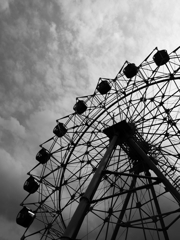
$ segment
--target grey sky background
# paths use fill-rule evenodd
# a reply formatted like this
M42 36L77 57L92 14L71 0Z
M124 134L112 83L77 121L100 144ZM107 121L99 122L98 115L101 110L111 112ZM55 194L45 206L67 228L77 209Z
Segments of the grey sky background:
M22 187L27 177L26 173L36 164L35 156L39 149L39 145L52 136L52 130L56 124L55 120L72 112L76 97L90 94L94 91L99 77L115 77L125 60L139 64L156 46L160 49L166 49L170 52L179 45L180 17L179 13L180 3L175 0L131 0L83 0L0 0L0 187L1 191L0 206L0 240L20 239L24 229L16 225L15 218L20 209L19 204L26 195Z

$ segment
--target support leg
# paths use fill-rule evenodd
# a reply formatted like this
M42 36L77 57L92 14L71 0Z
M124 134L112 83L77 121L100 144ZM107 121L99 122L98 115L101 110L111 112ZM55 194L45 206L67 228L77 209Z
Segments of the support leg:
M157 199L155 191L154 186L149 187L151 188L152 195L153 197L157 212L159 216L159 221L160 219L161 226L163 230L164 239L167 240L169 240L169 238L165 225L161 212L161 211L158 200ZM151 179L148 179L149 183L152 183ZM150 177L150 172L149 175Z
M105 154L100 163L85 193L81 199L79 204L64 234L65 235L60 238L63 240L75 240L83 221L86 214L89 208L91 202L96 191L98 187L100 182L103 175L102 174L107 165L108 162L112 152L114 149L116 145L118 137L117 135L114 135Z
M163 174L156 166L146 154L132 138L129 138L127 141L128 144L130 148L133 148L139 155L143 160L156 175L160 178L162 182L166 187L169 192L176 198L177 202L179 202L180 204L180 194Z
M125 213L127 207L132 193L133 192L129 192L126 197L124 203L120 214L118 220L116 224L116 226L114 230L113 234L111 238L111 240L115 240L117 236L120 226L120 222L121 223ZM137 177L133 177L130 187L130 190L134 188L136 184L136 181Z

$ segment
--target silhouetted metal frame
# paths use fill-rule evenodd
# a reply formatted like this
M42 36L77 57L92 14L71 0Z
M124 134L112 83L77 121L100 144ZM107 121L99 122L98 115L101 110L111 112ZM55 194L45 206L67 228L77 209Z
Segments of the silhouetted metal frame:
M62 240L76 239L76 237L86 214L89 208L94 195L98 187L102 177L104 169L105 169L111 155L111 154L115 147L117 143L118 135L115 135L110 142L109 146L97 169L85 193L80 200L80 202L68 226L65 231L64 236L61 237Z
M146 76L146 72L143 68L143 63L139 66L141 69L142 74L144 74L144 77L142 77L142 82L138 84L137 88L136 90L132 90L135 92L139 90L144 88L143 79L146 84L147 82L147 86L149 86L157 83L157 84L161 82L174 80L179 79L179 77L168 78L167 76L161 77L160 75L159 79L156 79L156 83L154 82L148 83L148 80L151 80L151 78L152 77L153 79L153 77L158 70L158 68L154 70L152 68L152 75L151 77L147 77L149 76ZM105 107L107 107L104 111L104 112L113 105L120 101L122 99L127 98L125 97L129 95L134 93L132 92L125 92L124 96L117 96L118 100L116 102L115 98L111 99L111 102L108 102L108 106ZM103 114L103 111L100 111L103 109L100 109L96 112L94 120L89 124L93 124L100 115ZM40 207L43 206L44 201L40 202L38 202L39 206L38 208L42 208ZM146 62L149 57L152 53L150 53L147 58L143 61L145 64L146 66ZM174 73L175 75L179 70L180 67L175 70ZM54 139L54 143L53 146L55 144L57 139L53 137L52 139ZM88 128L84 127L84 129L82 126L82 130L86 131ZM179 47L173 51L173 53L177 53L176 52L179 48ZM114 80L120 80L121 75L120 77L116 76L118 77ZM173 58L179 58L179 55L175 54L177 55ZM43 176L43 174L42 173L43 179L47 176ZM123 68L122 66L122 69L118 72L120 73ZM129 86L130 80L129 81L127 87ZM94 98L96 98L95 94L93 97ZM169 227L173 224L171 224L167 227ZM98 111L98 117L97 114L97 113ZM61 215L60 211L59 214ZM170 71L169 71L170 73L172 72ZM142 83L143 85L143 86L141 85ZM22 204L25 205L27 204ZM148 62L147 64L149 64ZM124 90L126 90L125 88ZM89 97L91 97L90 95ZM46 200L45 198L44 200ZM119 92L120 94L120 91ZM97 97L98 99L98 96ZM98 106L97 107L98 109ZM77 137L78 139L78 136Z

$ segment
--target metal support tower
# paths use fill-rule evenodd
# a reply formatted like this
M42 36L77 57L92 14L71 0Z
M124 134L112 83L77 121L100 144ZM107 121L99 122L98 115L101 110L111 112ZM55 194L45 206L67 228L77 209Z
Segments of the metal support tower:
M118 135L114 135L105 154L100 163L88 187L85 193L81 199L79 204L67 228L65 232L63 237L60 238L63 240L72 240L76 239L76 237L80 228L84 218L89 208L94 195L103 175L103 171L105 170L106 166L107 165L112 152L116 146L118 137Z
M165 186L170 193L174 196L180 204L180 194L166 178L153 162L147 154L143 150L139 144L137 143L135 134L133 130L130 126L126 121L122 121L104 130L104 132L110 139L110 144L95 173L85 193L81 199L79 204L65 232L63 237L60 238L63 240L75 240L76 238L84 218L90 206L91 202L100 182L107 165L112 152L116 147L117 145L121 145L122 143L126 143L129 148L136 154L137 154L143 163L147 165L149 169L151 169ZM133 192L129 191L127 195L116 225L112 236L111 240L116 240L118 232L132 193ZM149 185L151 188L151 192L155 199L155 204L159 217L165 240L169 240L166 227L165 226L163 218L161 216L161 211L157 200L155 196L155 191L150 178L149 180ZM137 180L137 176L135 175L132 180L129 190L134 190L135 185ZM146 176L150 176L149 170L147 172Z

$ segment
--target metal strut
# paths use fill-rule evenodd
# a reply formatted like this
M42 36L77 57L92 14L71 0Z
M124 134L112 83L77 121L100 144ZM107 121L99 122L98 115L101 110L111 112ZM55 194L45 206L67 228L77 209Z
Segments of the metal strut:
M178 203L180 203L180 194L176 189L163 174L156 166L146 154L134 140L135 139L129 138L127 141L128 145L132 148L140 155L144 162L148 165L150 169L152 169L155 174L160 178L162 182L166 187L169 192L174 196Z
M132 193L130 192L129 192L126 197L125 201L123 205L123 207L120 214L115 228L113 232L113 236L112 234L111 240L115 240L117 236L120 226L120 225L122 221L127 207ZM137 177L133 177L130 187L130 190L134 188L136 184L136 181Z
M180 194L176 189L169 181L164 175L156 166L139 144L137 142L134 137L136 134L134 129L124 120L120 122L109 127L105 129L104 128L104 132L111 140L113 135L113 133L119 133L119 142L118 144L120 145L125 142L129 147L132 150L134 150L134 153L141 157L141 158L145 164L147 164L152 171L154 171L154 172L158 178L160 178L163 183L166 187L169 192L174 196L174 197L180 205Z
M89 185L88 186L86 191L80 200L80 202L75 212L66 229L64 234L61 238L61 240L75 240L85 216L88 210L94 195L99 185L102 178L104 169L106 168L107 164L112 152L114 149L117 143L118 135L114 135L105 154L100 163Z
M167 231L162 215L158 200L157 200L155 191L154 186L152 186L150 187L154 201L158 215L159 215L159 219L163 230L164 239L167 240L169 240L168 232ZM152 183L152 180L150 179L148 179L149 183ZM152 174L148 173L149 176Z
M111 140L113 132L118 132L119 134L119 140L118 144L120 145L125 142L133 152L134 154L138 154L138 155L143 161L156 175L162 182L166 187L167 189L177 201L179 204L180 202L180 194L176 189L167 179L163 174L156 166L153 162L147 155L146 153L136 141L134 138L134 134L133 130L128 123L124 120L123 121L116 124L104 130L104 132ZM120 222L121 222L130 198L130 193L126 196L125 202L123 208L121 212L115 228L115 230L112 236L111 240L115 240L117 236L120 226ZM162 217L161 216L161 211L157 200L155 194L154 189L151 185L151 189L154 199L155 197L155 203L157 211L160 217L160 221L161 225L164 230L164 236L166 240L170 240L169 239L165 225ZM135 176L134 178L134 182L133 180L130 188L133 188L133 183L135 183ZM149 180L149 183L151 183L151 180Z
M80 200L80 202L71 220L70 221L64 234L61 238L63 240L75 240L84 219L87 213L91 203L92 203L93 197L99 185L103 175L104 170L105 170L112 152L116 145L121 145L123 141L128 145L130 149L134 150L134 153L137 153L140 158L143 159L144 163L150 168L163 183L166 187L169 192L176 198L177 202L180 202L180 193L174 187L166 178L153 162L147 155L141 147L136 141L133 136L132 131L129 126L125 121L123 121L104 130L104 132L111 140L108 148L97 169L85 193ZM122 220L131 195L131 190L127 195L125 202L124 208L123 208L118 220L114 233L111 239L115 240L117 236L119 230L120 224L119 224ZM130 190L133 189L136 183L136 176L134 176L131 185ZM160 209L158 203L159 202L155 202L158 213L161 215ZM161 226L166 230L164 223L162 218L160 218ZM166 231L164 235L165 239L169 239ZM152 194L155 195L152 187Z

